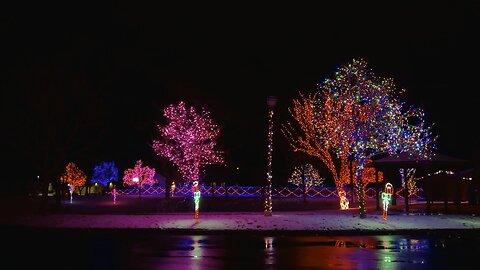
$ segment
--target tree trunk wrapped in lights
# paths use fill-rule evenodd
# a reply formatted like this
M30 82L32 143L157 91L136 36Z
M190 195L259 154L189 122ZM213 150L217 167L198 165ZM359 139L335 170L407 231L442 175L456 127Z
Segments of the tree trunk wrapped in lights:
M274 109L276 102L276 98L272 96L267 98L267 103L269 111L268 112L268 134L267 157L267 182L265 190L264 207L264 216L272 216L272 163L273 141L273 121Z

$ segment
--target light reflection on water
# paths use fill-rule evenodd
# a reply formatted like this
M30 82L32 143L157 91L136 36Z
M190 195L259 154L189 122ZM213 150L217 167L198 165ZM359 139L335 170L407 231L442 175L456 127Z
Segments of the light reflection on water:
M445 256L449 255L449 250L461 248L461 242L470 240L448 241L452 246L447 248L445 239L413 236L384 235L376 236L248 236L220 236L216 235L200 236L170 236L166 238L178 239L177 249L184 251L189 260L178 261L176 267L180 269L230 269L234 268L251 269L407 269L447 269L455 264L449 262ZM159 265L173 257L180 257L173 249L168 255L156 258ZM465 252L463 256L472 258L476 256Z
M160 234L153 231L79 231L55 232L47 233L29 232L16 235L24 244L15 244L6 252L7 258L28 254L32 260L41 262L48 258L52 259L52 253L61 266L67 263L74 269L236 269L246 270L261 269L461 269L470 262L478 259L480 240L479 233L467 235L410 235L344 236L288 236L284 235L268 236L252 234L217 235L172 235ZM77 258L85 258L71 263L72 253ZM45 250L44 245L50 242L56 244ZM22 263L28 260L18 260Z

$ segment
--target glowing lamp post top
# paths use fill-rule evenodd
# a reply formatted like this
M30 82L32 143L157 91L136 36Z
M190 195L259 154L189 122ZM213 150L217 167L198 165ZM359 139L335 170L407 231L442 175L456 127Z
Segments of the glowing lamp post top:
M267 104L269 108L269 109L273 109L275 107L277 100L278 99L274 96L271 96L267 97Z

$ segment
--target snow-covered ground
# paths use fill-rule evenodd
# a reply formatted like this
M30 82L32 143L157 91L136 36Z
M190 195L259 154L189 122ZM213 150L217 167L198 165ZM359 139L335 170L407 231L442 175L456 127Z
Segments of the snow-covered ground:
M62 214L37 215L33 216L29 215L12 216L7 220L1 220L0 225L7 225L45 228L108 228L131 229L150 229L184 231L233 231L237 230L250 231L318 231L319 233L333 231L358 232L384 232L417 230L462 229L480 229L480 217L469 215L421 215L391 214L385 222L380 214L370 214L364 219L359 218L356 212L347 211L315 211L313 212L278 212L269 217L257 212L223 213L200 213L199 219L195 220L192 213L129 215L110 214L106 215Z
M337 200L319 199L308 200L305 204L302 200L275 200L273 216L264 216L262 206L261 198L243 199L207 198L200 210L199 219L195 221L193 210L178 207L172 212L168 206L182 205L183 199L177 198L166 200L156 196L145 196L140 199L135 196L122 196L115 205L109 196L83 196L75 198L72 204L69 200L63 201L61 211L37 212L40 202L38 198L26 199L4 198L0 208L3 216L0 220L0 226L24 228L79 228L120 229L149 229L190 233L195 232L230 232L234 231L285 232L329 233L333 232L356 233L396 233L405 231L424 230L480 230L480 216L475 214L478 206L465 204L461 206L462 211L440 214L444 203L432 205L433 215L424 214L425 204L411 204L410 214L406 214L403 202L391 207L386 221L382 220L382 210L375 210L375 200L368 201L367 218L360 219L358 208L343 210L338 209ZM221 211L222 207L236 211ZM455 206L450 206L450 210L456 210ZM187 201L185 205L189 207L191 202ZM245 212L238 209L252 209ZM304 208L304 210L286 210ZM316 209L309 209L305 206Z

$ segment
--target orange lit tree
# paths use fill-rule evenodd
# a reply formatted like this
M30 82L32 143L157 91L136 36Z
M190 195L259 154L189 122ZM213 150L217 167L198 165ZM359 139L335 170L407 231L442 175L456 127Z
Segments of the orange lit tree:
M85 186L87 178L86 174L74 163L73 162L69 162L66 167L64 172L60 178L61 182L66 184L69 186L73 186L73 190L77 188Z
M294 123L289 122L282 127L282 131L289 141L295 152L302 152L319 158L332 174L339 198L343 198L340 195L345 193L343 188L350 178L350 173L348 165L348 160L349 148L352 140L353 126L349 119L349 113L351 109L351 103L343 103L333 97L330 92L325 91L312 94L306 96L300 93L300 99L293 99L293 107L289 108L289 112L295 121Z

